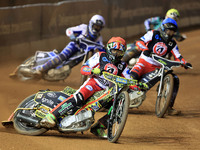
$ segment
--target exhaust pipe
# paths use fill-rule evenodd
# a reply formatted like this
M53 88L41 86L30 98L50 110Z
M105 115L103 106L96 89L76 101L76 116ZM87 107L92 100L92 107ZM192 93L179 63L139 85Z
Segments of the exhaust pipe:
M39 122L40 120L35 118L31 118L31 117L25 114L19 114L21 113L17 114L16 119L21 122L27 123L29 125L33 127L35 127L39 128L40 126Z

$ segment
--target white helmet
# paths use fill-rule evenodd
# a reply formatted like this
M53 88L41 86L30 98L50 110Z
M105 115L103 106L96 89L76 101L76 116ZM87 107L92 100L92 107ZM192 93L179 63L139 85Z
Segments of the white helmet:
M104 28L105 24L105 22L104 18L100 15L95 15L90 19L88 27L89 36L93 39L96 39L98 36L100 31Z

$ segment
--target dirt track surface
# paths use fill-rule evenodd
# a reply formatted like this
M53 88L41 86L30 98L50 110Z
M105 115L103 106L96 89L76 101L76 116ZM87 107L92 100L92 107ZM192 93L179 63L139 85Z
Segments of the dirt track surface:
M50 131L41 136L27 136L18 134L15 130L11 128L7 129L0 125L0 150L51 150L56 149L60 150L67 149L78 149L82 150L91 149L100 150L115 149L126 150L130 149L141 150L200 150L200 87L199 89L200 82L200 60L199 62L200 54L199 50L200 40L200 29L195 31L185 32L188 38L184 42L178 43L180 51L186 60L193 64L193 70L186 70L183 68L177 68L174 72L178 74L180 81L180 86L178 95L176 99L175 108L182 111L181 115L177 116L167 116L161 120L155 116L155 100L156 96L155 89L153 89L147 94L147 98L139 109L134 109L130 110L127 122L124 130L117 144L110 143L106 140L99 139L93 135L88 131L83 134L79 133L73 134L62 134L54 131ZM42 81L34 82L22 82L11 79L8 76L21 61L10 60L7 62L1 63L0 68L1 72L0 85L0 121L6 120L9 116L23 99L32 94L37 92L40 89L49 89L59 91L63 89L67 85L78 89L79 85L80 74L79 73L80 65L74 68L69 78L63 82L57 82L55 83ZM96 120L105 113L100 111L96 116Z

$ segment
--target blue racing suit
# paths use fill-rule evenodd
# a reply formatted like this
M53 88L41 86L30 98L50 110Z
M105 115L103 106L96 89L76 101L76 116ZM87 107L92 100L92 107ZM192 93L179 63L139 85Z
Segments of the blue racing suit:
M84 24L82 24L80 25L66 29L66 35L70 38L71 42L69 42L67 46L55 57L52 59L48 61L44 64L36 68L38 70L43 71L41 72L46 71L60 64L65 60L67 60L74 54L82 49L84 49L85 48L81 47L81 43L80 45L75 41L77 37L78 38L86 38L92 41L97 42L97 43L102 45L103 47L103 39L101 35L100 37L100 34L94 39L89 36L88 31L88 25ZM104 51L103 49L99 51Z

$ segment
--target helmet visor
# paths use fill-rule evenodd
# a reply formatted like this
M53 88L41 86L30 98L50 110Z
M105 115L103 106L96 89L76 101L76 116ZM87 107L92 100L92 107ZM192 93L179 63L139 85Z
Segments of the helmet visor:
M165 29L172 30L175 32L177 31L177 27L173 24L171 23L167 23L163 25Z
M111 51L112 55L119 57L124 55L124 51L123 51L116 49L112 49Z
M101 25L93 24L92 29L97 32L100 32L101 31L103 27Z
M108 48L111 50L112 49L118 50L124 52L125 52L126 48L127 47L122 44L118 42L112 42L108 44Z
M166 29L165 33L170 37L172 37L174 35L175 31L174 30Z

